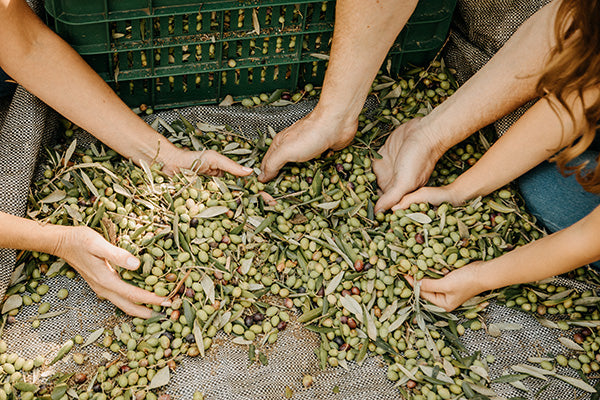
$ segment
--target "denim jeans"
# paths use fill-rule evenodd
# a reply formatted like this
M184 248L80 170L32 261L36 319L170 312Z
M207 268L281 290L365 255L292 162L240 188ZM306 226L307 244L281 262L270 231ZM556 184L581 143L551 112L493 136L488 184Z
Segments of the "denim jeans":
M11 78L1 69L0 70L0 97L9 96L13 94L15 90L17 85L14 83L5 81Z
M572 175L567 177L562 176L555 163L544 162L517 179L519 187L527 208L547 230L551 233L561 230L573 224L583 218L600 205L600 196L585 191ZM575 166L588 159L590 164L595 166L599 151L589 150L571 162ZM600 261L596 261L592 265L600 271Z

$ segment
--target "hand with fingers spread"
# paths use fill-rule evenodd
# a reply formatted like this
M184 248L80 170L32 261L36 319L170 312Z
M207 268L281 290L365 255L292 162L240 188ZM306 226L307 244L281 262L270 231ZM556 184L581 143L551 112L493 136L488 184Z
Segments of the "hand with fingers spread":
M131 270L136 270L140 263L138 259L125 250L110 244L97 233L88 227L63 227L55 249L54 254L61 257L70 265L77 270L99 297L104 298L110 301L126 313L135 316L143 318L150 318L153 311L144 304L170 306L170 302L167 298L158 296L153 293L131 285L124 282L113 267L118 266Z
M308 161L320 155L328 149L340 150L346 147L353 139L357 129L358 121L350 123L336 123L334 118L320 118L317 112L313 112L276 135L274 139L262 161L261 168L262 173L258 178L262 183L273 179L287 162L301 162Z
M474 262L451 272L444 277L439 279L424 279L420 281L420 296L434 304L443 308L448 311L451 311L463 304L467 300L488 289L481 284L478 272L483 263L480 261ZM413 277L408 275L404 277L414 288L415 282Z
M387 139L384 145L379 151L382 158L373 162L373 169L377 177L378 184L383 193L374 207L376 212L399 208L399 204L403 197L426 183L434 168L437 161L443 154L443 150L433 139L434 135L430 131L423 119L414 119L398 127Z

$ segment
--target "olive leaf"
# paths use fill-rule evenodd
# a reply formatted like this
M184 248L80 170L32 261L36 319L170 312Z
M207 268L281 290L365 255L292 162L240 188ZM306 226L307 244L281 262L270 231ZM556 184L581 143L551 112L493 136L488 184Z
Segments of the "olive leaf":
M11 275L9 286L11 286L26 278L27 277L23 274L24 266L25 268L25 263L21 263L20 265L15 268Z
M468 239L470 236L469 230L465 223L459 218L457 218L457 223L459 234L462 239Z
M522 381L518 380L514 381L508 382L510 385L520 390L527 392L529 392L529 389L524 385Z
M252 265L253 259L254 258L247 259L245 258L240 261L240 272L242 275L246 275L249 271Z
M420 224L428 224L432 222L432 219L427 215L423 213L409 213L404 215L413 221L416 222Z
M582 380L575 378L556 374L555 377L571 385L589 393L596 393L596 389Z
M245 339L242 337L237 337L233 339L232 338L232 342L235 344L244 345L249 345L253 343L252 341Z
M344 277L345 271L341 271L330 281L325 290L324 295L327 296L333 293L334 293Z
M367 334L370 339L374 341L376 341L378 336L378 332L372 316L365 308L363 304L362 308L363 310L363 314L366 321L367 329Z
M516 374L504 373L504 374L492 380L490 383L508 383L512 382L519 381L530 376L527 374Z
M519 365L514 365L510 367L513 371L529 375L540 379L547 380L546 375L553 375L554 373L550 371L544 370L544 369L524 364L517 364Z
M411 310L412 312L412 308L413 307L409 306L400 310L398 313L397 319L388 327L388 332L391 333L397 329L407 320L410 315Z
M211 218L227 213L229 210L229 208L225 206L215 206L204 209L200 213L195 216L198 218Z
M498 395L490 388L479 385L478 385L472 383L468 383L468 384L472 390L476 392L485 396L489 396L494 397Z
M113 183L113 191L116 193L124 196L130 198L132 197L132 195L129 191L129 190L117 183Z
M422 371L423 373L429 377L437 379L451 385L454 384L454 380L443 372L439 371L437 371L437 375L434 377L434 368L430 366L424 365L420 365L419 367Z
M449 362L446 358L442 358L443 367L446 375L450 377L456 375L456 370L450 361Z
M538 322L543 326L547 328L553 329L557 329L559 328L558 324L553 321L549 320L545 318L538 318Z
M95 342L102 336L104 332L104 328L99 328L88 336L86 340L81 346L82 348L87 346Z
M404 366L399 363L398 363L396 364L395 364L405 376L412 380L416 380L416 377L413 375L418 371L418 367L415 366L411 371L410 371L404 367Z
M316 204L316 206L325 210L329 210L334 209L338 207L341 201L340 200L336 200L336 201L327 202L318 204Z
M15 294L10 296L5 300L1 312L3 314L7 313L12 310L19 308L23 303L22 297L19 294Z
M92 182L88 175L82 170L80 172L82 179L92 195L99 198L99 194L98 190Z
M200 353L201 357L204 357L204 344L203 339L202 330L197 320L198 319L194 319L193 332L194 338L197 346Z
M356 315L357 319L362 322L363 320L363 311L359 303L352 297L348 295L347 295L340 297L340 301L343 307L350 312Z
M66 354L70 352L74 344L73 340L68 340L59 350L57 354L54 358L50 363L49 365L52 365L63 358Z
M77 144L77 140L75 137L67 149L65 153L63 166L66 167L72 156L76 148Z
M574 289L568 289L570 290L565 290L561 292L559 292L549 297L548 300L560 300L569 296L574 292Z
M559 337L558 339L560 343L571 350L578 351L584 351L584 348L572 340L568 338L564 337Z
M154 376L146 389L151 390L168 384L170 380L170 371L169 366L164 366L166 367L161 368Z
M213 281L208 275L209 274L204 274L200 282L204 292L205 292L206 296L212 305L215 301L215 285Z
M483 367L476 365L471 365L469 368L470 370L481 377L487 381L489 381L489 375L487 370Z
M46 274L46 276L50 278L55 276L58 274L65 264L65 260L57 260L51 264Z
M379 320L382 323L389 319L397 310L398 308L398 301L396 298L392 303L385 308L380 317ZM371 292L367 292L372 294L372 289Z
M67 195L65 191L58 189L57 189L39 201L41 203L53 203L58 202L64 199Z

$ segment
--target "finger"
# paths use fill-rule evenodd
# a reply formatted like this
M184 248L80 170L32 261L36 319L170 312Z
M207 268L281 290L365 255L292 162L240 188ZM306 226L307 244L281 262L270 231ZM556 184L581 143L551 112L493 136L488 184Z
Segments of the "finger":
M153 310L145 306L139 305L127 300L121 296L113 293L111 296L107 297L107 299L124 312L129 315L145 319L152 318Z
M428 301L449 311L451 311L447 309L448 305L446 303L446 299L445 294L441 293L429 292L424 291L420 293L420 297Z
M406 193L406 189L404 185L398 185L396 181L395 184L380 197L376 204L374 209L375 213L389 209L393 206L396 205L405 194Z
M154 293L147 291L135 286L128 284L120 279L116 279L113 286L109 289L117 295L126 299L131 302L143 304L147 304L158 305L167 307L171 305L171 302L165 297L158 296Z
M421 290L428 292L438 292L443 293L447 291L446 282L445 278L438 279L425 279L421 280Z
M236 176L246 176L252 173L254 171L250 168L242 166L229 158L213 151L210 151L205 154L206 160L217 167L219 171L222 171L230 173Z
M405 209L409 208L411 204L416 203L427 202L427 194L424 187L414 192L405 195L401 199L397 204L392 207L393 212L398 209Z
M265 155L261 163L261 173L257 179L262 182L266 182L276 177L279 171L289 160L287 153L286 147L281 148L277 145L275 146L271 145L271 146Z
M140 263L139 259L138 259L126 250L113 245L108 242L98 234L93 243L93 246L91 250L93 254L113 265L118 265L129 270L135 270L139 267Z

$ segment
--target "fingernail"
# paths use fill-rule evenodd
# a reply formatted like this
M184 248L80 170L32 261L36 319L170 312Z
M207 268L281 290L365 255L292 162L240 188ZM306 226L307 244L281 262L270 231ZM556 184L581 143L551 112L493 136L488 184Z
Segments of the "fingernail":
M166 317L166 314L161 312L152 311L152 317Z
M161 304L161 306L166 307L170 307L172 303L170 302L172 301L167 300L165 302L164 300Z
M252 168L246 167L242 167L242 169L246 172L252 172L253 170Z
M137 258L133 257L128 257L127 262L126 262L128 267L134 268L138 268L140 264L140 262Z

